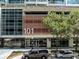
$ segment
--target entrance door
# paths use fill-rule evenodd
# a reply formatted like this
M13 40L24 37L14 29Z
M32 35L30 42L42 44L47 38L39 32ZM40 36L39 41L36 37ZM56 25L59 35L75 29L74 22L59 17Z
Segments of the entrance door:
M38 39L34 38L36 39L26 39L24 43L25 45L25 47L47 47L47 40L45 39L41 39L43 38Z
M33 47L47 47L47 40L45 39L39 38L41 39L31 39L30 42L30 46Z
M31 40L30 42L30 46L33 47L38 47L39 45L39 40Z

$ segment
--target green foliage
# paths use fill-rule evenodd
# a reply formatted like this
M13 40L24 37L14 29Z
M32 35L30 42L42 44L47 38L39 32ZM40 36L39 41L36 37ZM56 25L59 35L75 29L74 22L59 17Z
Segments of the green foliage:
M74 30L75 33L78 34L79 28L79 11L77 10L73 11L72 11L70 15L72 18L71 18L73 26L72 26Z
M45 17L44 18L43 22L45 26L51 29L52 30L52 34L58 35L62 35L66 37L70 37L69 38L74 34L75 30L79 30L79 11L75 10L77 11L72 11L67 15L66 16L62 10L61 14L57 14L57 13L53 11L49 12L47 16Z

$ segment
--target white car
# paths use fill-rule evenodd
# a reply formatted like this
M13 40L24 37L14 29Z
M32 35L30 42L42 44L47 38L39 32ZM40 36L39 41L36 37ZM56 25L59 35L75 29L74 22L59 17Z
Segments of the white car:
M72 58L76 55L72 52L74 51L68 50L61 50L56 53L56 57L65 57Z

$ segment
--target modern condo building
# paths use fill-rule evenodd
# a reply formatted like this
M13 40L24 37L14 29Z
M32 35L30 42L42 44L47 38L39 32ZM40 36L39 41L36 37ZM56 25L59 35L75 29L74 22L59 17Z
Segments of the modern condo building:
M61 37L59 36L57 37L56 35L52 35L51 32L51 30L45 27L42 22L44 17L47 16L48 12L52 10L58 13L61 13L61 11L64 11L65 14L68 14L71 10L75 9L79 9L79 0L0 0L0 47L3 48L26 48L30 47L41 48L39 47L44 48L53 48L57 46L58 47L74 47L75 40L74 39L76 39L76 36L75 36L73 40L69 40L62 37L63 38L59 39Z

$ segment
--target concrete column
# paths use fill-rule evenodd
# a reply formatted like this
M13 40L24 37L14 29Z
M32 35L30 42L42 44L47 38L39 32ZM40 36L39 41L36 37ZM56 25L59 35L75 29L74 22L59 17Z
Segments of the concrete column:
M73 39L69 39L69 47L73 47Z
M4 47L4 39L2 39L1 42L1 47Z
M30 40L29 38L27 44L29 48L30 45Z
M26 44L27 42L25 38L25 40L25 47L26 49Z
M47 48L51 48L51 39L47 39Z

